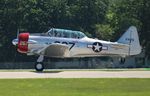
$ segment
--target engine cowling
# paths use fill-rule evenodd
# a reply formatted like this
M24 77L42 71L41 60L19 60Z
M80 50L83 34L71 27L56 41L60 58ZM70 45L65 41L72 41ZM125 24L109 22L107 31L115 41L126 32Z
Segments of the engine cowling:
M23 53L27 53L28 51L28 45L29 33L20 33L18 39L18 50L17 48L18 52Z

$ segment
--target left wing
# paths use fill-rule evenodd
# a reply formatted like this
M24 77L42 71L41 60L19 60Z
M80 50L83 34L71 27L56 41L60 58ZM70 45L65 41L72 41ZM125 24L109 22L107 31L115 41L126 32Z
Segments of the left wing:
M63 44L55 43L56 44L52 44L41 49L37 50L33 50L32 52L38 54L39 55L43 55L49 57L69 57L69 47L67 45Z

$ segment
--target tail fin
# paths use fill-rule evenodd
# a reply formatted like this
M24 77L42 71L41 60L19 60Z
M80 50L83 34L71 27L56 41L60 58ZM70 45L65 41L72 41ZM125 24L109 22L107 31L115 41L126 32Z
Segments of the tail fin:
M129 44L129 55L136 55L140 53L141 52L141 48L139 40L138 31L137 33L137 28L135 26L131 26L122 36L117 42L119 43L128 44Z

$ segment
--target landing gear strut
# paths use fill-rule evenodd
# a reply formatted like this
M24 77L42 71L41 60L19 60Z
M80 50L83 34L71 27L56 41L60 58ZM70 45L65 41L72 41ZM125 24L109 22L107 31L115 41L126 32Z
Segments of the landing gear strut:
M36 63L35 64L35 70L39 72L42 72L44 68L43 59L44 61L44 56L42 55L41 54L38 58Z

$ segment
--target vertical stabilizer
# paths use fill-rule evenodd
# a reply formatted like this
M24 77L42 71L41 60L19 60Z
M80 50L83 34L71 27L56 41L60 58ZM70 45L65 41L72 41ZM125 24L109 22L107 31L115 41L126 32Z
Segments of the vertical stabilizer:
M122 36L117 42L119 43L128 44L129 44L129 55L136 55L140 53L141 52L141 48L139 40L138 31L137 33L137 28L135 26L131 26Z

